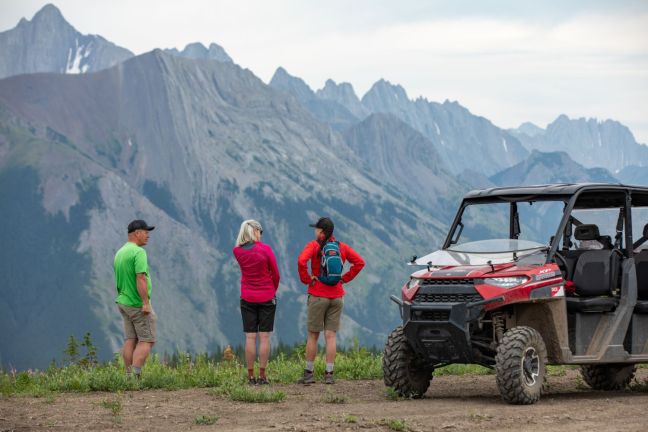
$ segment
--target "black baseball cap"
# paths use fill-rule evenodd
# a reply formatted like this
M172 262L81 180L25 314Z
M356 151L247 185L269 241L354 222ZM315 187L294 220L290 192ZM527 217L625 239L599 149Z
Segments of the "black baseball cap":
M150 231L154 230L156 228L153 226L148 226L146 222L143 220L134 220L128 224L128 233L131 233L135 231L140 229Z
M309 227L322 229L325 233L329 234L329 235L333 233L334 228L334 224L332 220L330 218L326 217L321 217L317 222L313 224L309 224Z

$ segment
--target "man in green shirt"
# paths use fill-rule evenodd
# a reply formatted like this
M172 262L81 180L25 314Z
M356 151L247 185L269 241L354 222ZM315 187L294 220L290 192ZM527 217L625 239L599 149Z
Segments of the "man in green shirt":
M149 233L156 227L148 226L144 220L134 220L128 226L128 242L117 251L114 260L114 269L117 293L116 303L123 318L124 326L125 341L122 354L127 371L133 373L138 379L144 364L156 339L156 327L157 317L150 304L151 290L151 282L146 253L143 247L148 243Z

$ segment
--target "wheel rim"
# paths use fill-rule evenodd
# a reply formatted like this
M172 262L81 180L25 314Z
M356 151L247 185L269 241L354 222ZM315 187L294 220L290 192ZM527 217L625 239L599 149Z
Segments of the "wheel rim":
M539 357L534 347L530 347L525 350L524 355L522 359L522 369L525 382L528 386L533 386L537 383L537 379L539 375L540 371L540 364Z

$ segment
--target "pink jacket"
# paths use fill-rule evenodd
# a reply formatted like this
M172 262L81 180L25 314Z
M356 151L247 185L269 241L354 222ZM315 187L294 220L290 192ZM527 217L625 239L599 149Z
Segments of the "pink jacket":
M280 277L275 256L271 248L267 245L261 242L257 242L252 245L237 246L232 250L238 262L241 270L241 298L246 301L253 303L260 303L268 301L274 298L279 284Z

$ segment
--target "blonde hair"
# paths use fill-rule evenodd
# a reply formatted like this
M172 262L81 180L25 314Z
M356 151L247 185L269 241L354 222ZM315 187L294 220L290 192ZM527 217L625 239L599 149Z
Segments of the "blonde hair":
M257 240L254 234L254 230L257 229L260 231L262 230L262 226L258 221L250 219L242 222L236 241L236 246L241 246L247 243L254 242Z

